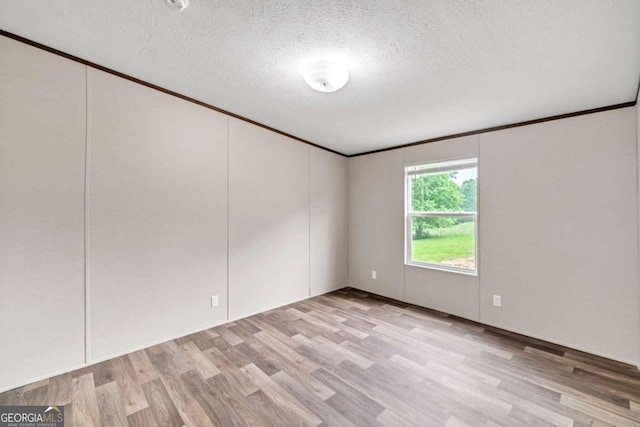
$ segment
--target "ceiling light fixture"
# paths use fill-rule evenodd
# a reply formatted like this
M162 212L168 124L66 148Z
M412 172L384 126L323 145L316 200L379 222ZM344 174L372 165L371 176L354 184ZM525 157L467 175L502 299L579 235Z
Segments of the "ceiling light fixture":
M171 8L179 12L183 11L185 9L189 6L189 0L166 0L166 2L170 8Z
M338 90L345 86L349 79L349 75L346 69L332 62L326 61L320 61L309 64L305 69L303 74L305 82L312 88L317 91L324 92L333 92Z

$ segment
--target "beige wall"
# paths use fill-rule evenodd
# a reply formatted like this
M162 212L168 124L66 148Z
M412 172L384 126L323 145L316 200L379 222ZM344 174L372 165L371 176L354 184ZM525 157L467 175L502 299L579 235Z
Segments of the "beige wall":
M314 296L347 286L348 282L348 221L348 203L349 197L348 188L348 159L316 148L311 148L310 153L310 288L310 295Z
M309 146L239 120L231 118L229 125L229 163L230 167L229 186L229 282L230 296L229 319L238 319L309 296Z
M315 148L233 118L229 125L229 293L229 319L236 319L346 286L348 280L348 234L347 230L348 204L348 162L346 158Z
M88 263L89 361L100 360L219 324L227 320L227 116L94 69L88 69L89 116L88 149L89 153L88 204ZM210 301L212 295L219 295L220 306L212 308Z
M481 320L486 323L631 363L640 363L637 326L640 322L638 275L638 201L636 167L635 118L633 107L481 135L480 206L480 246ZM492 307L492 294L502 295L502 307Z
M181 336L213 325L344 286L347 281L347 159L154 90L87 67L0 36L0 233L3 239L0 248L0 342L11 342L12 346L0 346L0 392L55 374ZM211 308L212 295L219 295L219 306ZM85 181L85 149L88 157Z
M74 368L84 363L84 230L85 86L85 67L7 39L0 36L0 390L33 378Z
M636 119L634 107L434 143L350 159L350 284L362 289L624 361L639 364L640 336L638 269L638 209L636 140L635 135ZM404 206L403 164L474 156L479 157L479 273L476 277L403 265L403 214ZM492 294L502 295L502 308L492 307ZM371 270L378 270L378 280L371 280Z
M404 267L403 263L404 251L404 178L403 174L404 154L400 149L349 159L349 285L381 295L400 300L404 300ZM372 279L371 270L376 271L377 279Z

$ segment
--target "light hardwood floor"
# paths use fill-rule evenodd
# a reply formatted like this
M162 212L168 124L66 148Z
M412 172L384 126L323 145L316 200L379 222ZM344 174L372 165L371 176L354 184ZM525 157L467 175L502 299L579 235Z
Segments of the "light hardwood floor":
M0 394L0 404L64 404L67 426L212 426L438 426L601 425L640 426L640 372L631 366L351 289L346 289L290 305L142 350L128 355Z

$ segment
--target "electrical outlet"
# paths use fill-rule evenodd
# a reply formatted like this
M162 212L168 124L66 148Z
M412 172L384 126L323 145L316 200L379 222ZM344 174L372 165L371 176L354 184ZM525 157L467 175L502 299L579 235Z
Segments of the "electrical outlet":
M215 307L219 305L219 299L217 295L211 297L211 307Z
M376 271L372 270L371 275L373 280L377 279L377 275Z
M499 295L493 295L493 305L497 307L501 307L501 296Z

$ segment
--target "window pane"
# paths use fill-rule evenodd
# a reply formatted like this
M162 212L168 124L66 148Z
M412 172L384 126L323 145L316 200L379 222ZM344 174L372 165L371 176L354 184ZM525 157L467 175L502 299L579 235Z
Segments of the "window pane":
M411 210L415 212L421 211L442 212L477 212L477 168L470 168L447 172L413 175L409 176L411 187Z
M411 261L415 261L475 270L475 217L412 217Z

